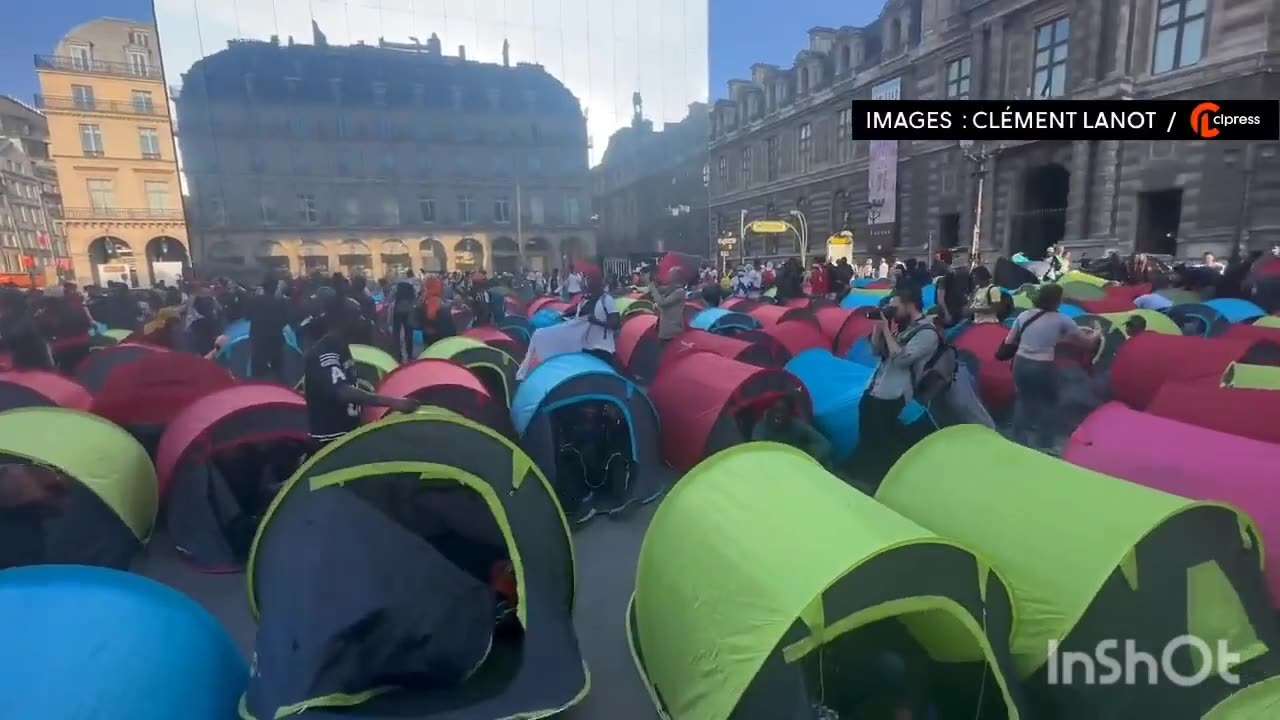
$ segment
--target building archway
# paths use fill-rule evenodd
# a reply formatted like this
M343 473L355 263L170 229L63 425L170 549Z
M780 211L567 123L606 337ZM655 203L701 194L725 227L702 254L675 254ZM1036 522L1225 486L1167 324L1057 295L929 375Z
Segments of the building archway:
M1033 258L1043 257L1048 246L1059 244L1065 237L1067 210L1069 202L1070 172L1062 165L1055 163L1032 166L1022 173L1019 209L1012 214L1010 253L1020 253Z
M108 282L116 282L128 284L132 287L138 287L138 280L132 248L125 240L114 236L100 236L89 242L88 251L95 284L104 285Z
M238 275L245 264L245 258L240 249L235 243L227 240L220 240L210 244L206 252L206 256L213 267L215 274L222 272L234 275Z
M158 236L147 242L146 255L149 276L153 285L163 282L170 287L178 287L188 271L190 266L189 254L183 242L170 236Z
M327 249L319 241L303 241L299 247L299 253L302 263L302 271L309 276L316 273L326 274L329 272L329 262Z
M427 272L441 274L447 272L447 253L443 244L434 238L428 237L419 241L419 255L422 269Z
M454 260L456 268L462 272L472 272L485 269L485 253L483 245L474 237L464 237L454 245Z
M368 246L362 241L355 239L343 240L340 246L338 255L339 271L349 278L353 278L359 275L367 276L371 273L372 255Z
M539 236L527 240L525 248L525 254L530 270L541 272L545 274L551 271L553 263L549 241L544 237Z
M397 239L384 240L380 249L380 258L383 268L384 277L391 278L401 278L412 271L411 255L408 247L401 241Z
M520 269L519 247L515 240L506 236L500 236L493 239L491 249L493 257L493 267L495 274L509 273L515 275Z
M261 242L255 250L255 258L260 266L278 272L293 272L287 248L280 242L268 240Z

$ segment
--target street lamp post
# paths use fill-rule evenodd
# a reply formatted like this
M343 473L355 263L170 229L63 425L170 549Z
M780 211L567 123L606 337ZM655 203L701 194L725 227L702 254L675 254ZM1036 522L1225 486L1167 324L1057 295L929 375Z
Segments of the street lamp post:
M1240 166L1242 178L1242 186L1240 206L1237 222L1233 234L1232 261L1238 260L1243 256L1249 240L1252 210L1252 193L1254 178L1258 168L1258 160L1270 161L1277 156L1277 148L1275 144L1265 143L1245 143L1242 154L1238 148L1228 149L1224 158L1228 166Z
M739 242L739 250L740 262L745 260L747 218L749 213L747 209L740 210L740 231L738 236Z
M973 175L977 177L977 187L972 234L972 242L970 252L970 266L976 265L980 262L982 209L985 177L987 170L987 161L999 153L1004 148L1000 145L992 149L988 149L982 146L976 146L973 140L962 140L959 145L965 158L975 164Z
M792 210L789 214L797 219L798 230L797 233L799 240L801 265L805 266L807 262L807 257L809 246L809 230L806 217L802 211L798 210Z

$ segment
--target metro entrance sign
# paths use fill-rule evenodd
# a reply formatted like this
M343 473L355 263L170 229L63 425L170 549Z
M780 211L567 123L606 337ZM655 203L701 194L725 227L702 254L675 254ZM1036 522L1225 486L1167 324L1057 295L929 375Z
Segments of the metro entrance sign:
M749 231L761 234L783 234L794 231L791 225L783 221L771 220L759 220L751 223L747 228Z

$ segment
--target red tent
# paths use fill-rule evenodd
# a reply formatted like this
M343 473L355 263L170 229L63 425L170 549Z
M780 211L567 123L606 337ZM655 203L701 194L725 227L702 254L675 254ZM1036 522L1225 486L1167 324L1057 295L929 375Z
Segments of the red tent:
M640 383L647 383L652 381L658 369L662 348L657 336L658 317L654 315L643 314L631 316L623 325L617 336L616 345L616 356L625 372Z
M235 385L236 381L229 371L210 360L190 353L154 353L113 369L93 401L92 412L127 429L150 450L154 450L169 422L194 402L210 394Z
M719 307L728 311L744 313L748 313L754 308L760 305L760 301L746 298L730 298L721 302Z
M703 310L707 308L700 302L686 301L684 308L684 321L686 326L690 323L695 316Z
M832 344L814 324L801 321L786 321L767 327L757 332L773 339L783 346L789 355L793 357L808 350L819 349L830 351Z
M542 309L547 305L558 300L558 298L547 296L536 298L530 302L526 309L526 316L531 319L536 315L538 311Z
M510 418L503 401L496 400L477 376L466 368L448 360L426 359L400 366L384 377L377 392L384 396L413 398L424 405L440 407L451 411L506 434L511 435ZM390 412L387 408L367 407L364 411L364 422L373 422L384 417Z
M811 298L805 297L800 297L798 298L793 298L786 301L785 306L789 308L808 309L811 303Z
M1218 382L1205 379L1194 382L1168 382L1161 386L1146 410L1150 414L1264 442L1280 444L1280 391L1224 388Z
M662 440L664 460L675 469L685 472L713 453L749 441L751 428L760 412L785 394L795 398L798 412L808 420L812 414L810 398L798 379L783 370L762 368L704 352L686 354L661 370L651 389L650 396L662 419Z
M1257 341L1265 341L1280 344L1280 328L1243 324L1231 324L1220 337L1226 339Z
M1009 330L998 324L981 324L970 326L958 335L954 341L957 351L972 357L977 370L980 396L989 410L995 413L1007 411L1012 405L1015 393L1012 374L1012 363L995 360L994 353L1008 335Z
M1067 302L1080 307L1090 314L1097 314L1132 311L1135 307L1133 302L1134 297L1123 291L1123 288L1108 288L1106 297L1096 300L1068 300Z
M1144 332L1126 341L1119 349L1112 364L1111 383L1113 397L1139 410L1146 409L1163 384L1206 380L1217 382L1231 362L1273 365L1280 364L1280 346L1269 342L1237 339L1193 337Z
M527 349L524 344L517 341L508 334L492 326L470 328L460 334L463 336L474 339L502 350L519 361L523 360Z
M70 379L52 372L42 371L0 371L0 412L25 407L53 406L83 411L89 411L93 401L92 396L87 389Z
M871 333L874 323L862 312L833 307L822 307L815 313L820 327L825 335L831 339L837 357L846 358L854 344Z
M698 277L698 269L701 264L701 259L692 255L676 252L668 252L657 261L655 272L655 278L658 283L664 284L670 282L670 276L672 272L678 270L682 273L681 278L684 283L694 280Z
M747 311L747 313L757 320L764 328L781 323L791 321L808 322L817 325L816 318L806 309L785 307L776 305L762 304Z
M746 339L720 335L698 330L689 330L674 338L664 350L659 362L659 372L682 356L697 352L709 352L726 358L761 367L782 368L789 358L775 354L780 345L757 343L753 343Z
M92 393L97 393L104 387L108 377L115 369L123 365L134 362L158 353L167 353L172 352L150 344L123 343L106 347L89 353L76 369L76 380Z

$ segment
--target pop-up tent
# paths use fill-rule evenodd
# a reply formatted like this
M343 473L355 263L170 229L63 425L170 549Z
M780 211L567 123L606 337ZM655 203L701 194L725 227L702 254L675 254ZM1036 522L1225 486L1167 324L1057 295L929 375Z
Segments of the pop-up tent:
M1222 386L1240 389L1269 390L1280 390L1280 367L1265 366L1240 363L1232 363L1222 375Z
M616 337L616 356L623 369L633 378L642 383L651 382L658 369L662 351L662 345L657 336L658 317L652 315L637 315L627 319Z
M775 351L775 355L791 358L804 352L815 349L829 350L831 344L819 329L815 323L807 321L786 321L767 326L760 331L744 334L744 339L759 341L766 339L779 345L782 351Z
M0 465L30 466L60 475L66 492L61 499L46 507L39 538L28 538L33 544L17 549L7 546L5 554L23 564L84 564L125 569L149 538L155 522L157 507L156 473L146 452L126 431L95 415L63 408L29 407L0 413ZM5 542L17 542L11 536Z
M860 289L856 288L850 290L848 294L841 300L840 307L844 309L851 310L866 307L875 307L892 294L892 289Z
M646 298L623 298L618 300L618 307L620 316L624 318L636 315L647 314L651 314L655 312L655 307L652 301Z
M549 308L545 308L538 311L530 320L531 333L542 328L555 326L565 321L561 312Z
M1214 307L1205 303L1178 304L1166 311L1167 315L1181 328L1184 335L1207 338L1221 336L1232 323L1224 314Z
M518 361L523 361L528 343L515 340L510 334L498 328L491 326L482 326L469 329L462 333L461 336L473 339L500 349Z
M546 296L537 298L530 302L527 306L525 311L528 318L532 319L537 313L548 305L554 302L558 302L558 298Z
M813 418L811 400L802 383L784 370L758 367L705 352L696 352L680 357L664 367L651 387L650 395L661 419L663 456L667 463L678 470L687 470L714 453L747 441L761 413L785 394L794 398L797 413L806 420Z
M219 364L231 371L234 376L240 379L253 379L252 350L249 333L249 322L239 321L229 325L224 332L229 341L218 354L216 359ZM302 381L305 373L304 360L297 337L292 328L286 326L282 332L284 339L282 354L283 362L280 381L289 387L297 387ZM273 378L257 378L265 381Z
M75 375L76 381L95 395L104 387L108 377L115 369L153 354L170 352L157 346L131 343L122 343L101 349L86 356L77 368Z
M399 367L399 362L389 353L379 348L361 344L351 344L350 349L355 362L359 385L365 389L371 391L379 385L384 377Z
M992 414L998 415L1011 409L1014 399L1014 388L1011 362L998 361L994 357L996 350L1008 335L1008 329L998 324L979 324L970 326L955 338L953 342L962 361L976 371L981 399Z
M1123 344L1113 360L1111 379L1113 397L1139 410L1145 409L1163 384L1209 380L1216 383L1230 364L1236 362L1263 365L1280 365L1280 346L1270 342L1166 335L1144 332Z
M1076 429L1062 459L1078 466L1176 495L1201 501L1226 503L1247 513L1261 531L1272 605L1280 608L1280 500L1274 496L1273 479L1280 464L1280 445L1260 442L1132 410L1114 401L1094 412ZM1136 452L1133 448L1160 442L1160 453Z
M210 360L186 353L152 353L137 360L117 367L109 375L104 385L93 400L92 411L129 431L154 458L161 437L170 421L189 405L204 396L232 386L236 382L229 371Z
M749 315L757 320L762 327L769 327L784 322L803 322L813 324L816 328L817 322L813 314L806 309L767 304L761 304L750 310Z
M723 307L709 308L698 313L688 325L689 329L700 330L717 334L731 335L737 332L760 329L761 323L750 315L740 312L728 310Z
M573 627L574 563L568 526L547 479L523 452L500 434L457 415L438 411L391 417L348 434L310 458L279 493L259 529L247 569L250 605L259 620L256 671L245 697L243 717L255 720L311 715L350 718L481 719L549 716L580 702L590 685ZM495 627L493 607L498 596L515 608L514 626ZM490 588L494 573L510 579L499 593Z
M496 322L496 327L522 346L527 347L531 339L532 333L532 327L530 321L522 315L510 314Z
M250 383L236 385L196 400L173 418L159 443L156 466L168 533L181 553L198 568L210 572L233 571L242 567L257 522L276 488L288 478L309 447L306 404L297 393L276 384Z
M628 487L629 499L652 498L666 482L661 459L659 418L652 402L633 382L620 375L608 364L596 357L583 353L569 353L555 356L538 366L520 385L511 409L512 422L520 438L520 447L544 472L561 497L566 497L564 483L557 475L557 451L563 442L557 429L558 412L586 403L607 403L616 408L629 433L629 449L633 463Z
M1260 324L1261 320L1252 324L1232 324L1222 336L1226 339L1259 340L1280 344L1280 327L1270 327Z
M1254 303L1247 300L1235 298L1218 298L1205 301L1205 305L1219 312L1230 323L1246 323L1266 315L1266 311Z
M471 338L463 337L451 337L435 342L420 355L420 359L440 359L453 361L476 373L493 397L501 399L505 405L509 406L514 395L516 386L516 376L520 363L511 356L500 349Z
M1174 642L1190 634L1206 642L1216 655L1225 646L1240 657L1230 668L1247 685L1276 674L1276 654L1268 650L1280 641L1263 578L1260 538L1251 520L1233 507L1185 499L1086 470L1011 443L993 431L969 424L943 429L905 453L886 478L875 496L889 508L991 560L1011 588L1017 623L1010 646L1034 716L1085 718L1150 718L1197 719L1238 689L1192 648L1176 646L1168 662L1181 677L1192 677L1204 667L1204 680L1185 688L1168 675L1107 684L1073 666L1078 652L1095 658L1104 641L1133 641L1135 650L1160 658ZM967 482L971 477L955 468L972 468L981 475L981 483Z
M661 717L671 720L769 720L816 717L812 705L821 704L851 718L859 698L849 696L879 684L867 658L910 647L913 669L931 678L928 694L964 711L955 717L1017 718L1022 703L1007 645L1014 623L1008 589L989 563L947 539L943 539L850 488L799 450L775 443L749 443L717 453L690 471L661 503L645 535L626 623L634 659Z
M6 718L128 718L132 720L225 720L236 717L238 699L248 679L248 668L228 634L216 620L194 600L159 583L131 573L83 566L52 565L17 569L0 573L0 617L5 618L4 642L0 643L0 704ZM181 673L165 671L171 668L183 668Z
M789 358L784 354L779 354L780 344L774 343L753 342L747 338L732 337L696 330L689 330L674 338L663 350L659 362L659 375L669 365L690 353L707 352L740 362L761 367L781 368Z
M1223 388L1213 378L1200 381L1163 384L1145 411L1155 415L1215 430L1261 441L1280 444L1280 403L1274 390Z
M740 298L737 297L724 300L719 306L721 309L736 313L749 314L751 310L760 304L760 301L746 298Z
M53 372L39 371L0 371L0 412L27 407L60 407L77 410L88 411L92 404L93 398L89 391L75 381Z
M832 444L833 458L839 462L847 461L856 451L859 440L859 405L875 373L875 367L837 358L829 352L819 349L802 353L787 363L785 369L803 383L813 403L813 413L816 426ZM900 413L899 420L906 426L920 421L925 415L926 409L913 401Z
M1257 327L1275 328L1280 329L1280 315L1268 315L1254 321L1253 325Z
M502 400L494 397L475 373L453 362L445 360L420 360L402 366L385 377L376 391L383 396L412 398L423 405L447 410L513 437L508 409ZM364 423L374 422L390 414L389 408L368 406L364 408Z

